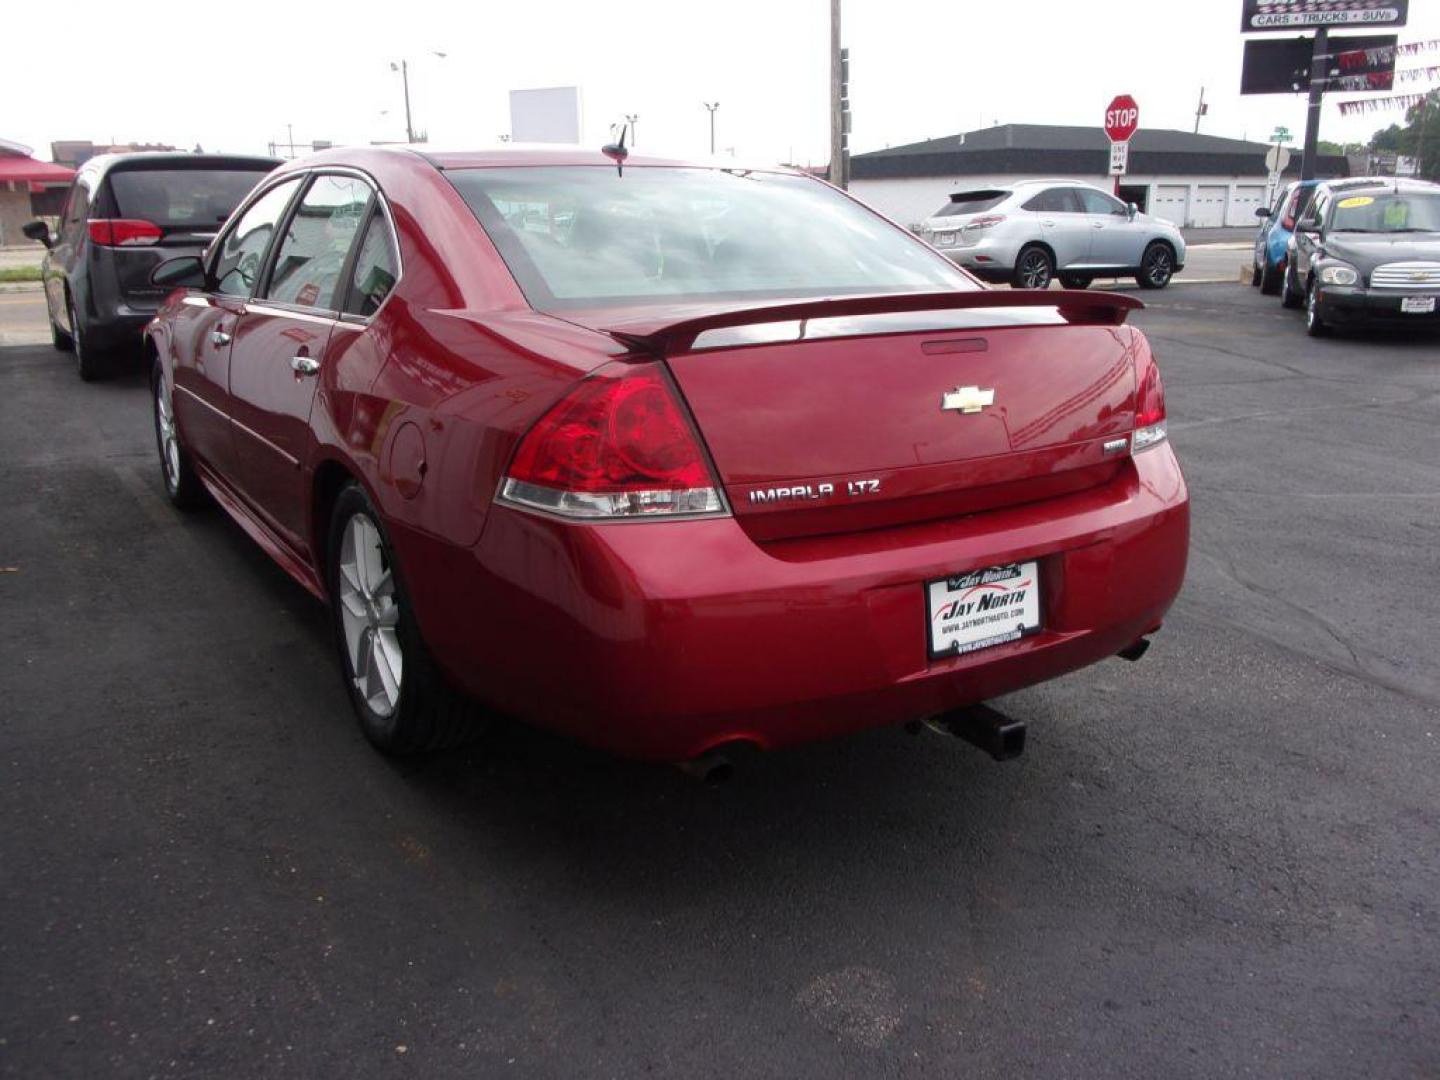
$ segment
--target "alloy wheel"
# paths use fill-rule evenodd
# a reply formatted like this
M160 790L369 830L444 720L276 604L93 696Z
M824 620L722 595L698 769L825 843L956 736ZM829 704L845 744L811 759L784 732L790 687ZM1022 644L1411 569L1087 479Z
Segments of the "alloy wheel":
M1039 250L1030 250L1023 255L1019 268L1019 274L1023 288L1044 289L1049 287L1051 275L1051 270L1047 256Z
M398 632L400 613L393 574L383 540L375 522L366 513L354 513L345 526L338 563L340 613L351 678L361 698L378 717L390 717L398 706L404 670L403 651Z
M167 489L173 494L178 488L180 481L180 452L169 388L162 375L155 380L155 412L161 462Z
M1151 250L1147 266L1147 275L1151 284L1156 287L1163 287L1171 278L1173 271L1173 261L1167 248L1157 246Z

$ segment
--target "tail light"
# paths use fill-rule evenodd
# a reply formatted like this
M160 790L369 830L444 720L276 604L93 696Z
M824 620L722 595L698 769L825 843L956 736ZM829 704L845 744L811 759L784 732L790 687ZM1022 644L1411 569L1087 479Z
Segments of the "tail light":
M1006 217L1002 214L997 214L993 215L986 215L976 218L964 226L967 229L982 229L992 227L1005 221Z
M124 247L153 245L159 242L163 236L161 228L152 222L138 219L93 219L88 222L89 235L93 243L104 246Z
M1134 429L1131 442L1132 452L1137 452L1166 441L1166 411L1163 382L1152 354L1147 347L1140 351L1136 364L1136 395Z
M697 436L661 369L654 364L594 375L583 380L534 424L518 445L499 494L504 501L569 517L592 519L652 517L725 513L725 506Z

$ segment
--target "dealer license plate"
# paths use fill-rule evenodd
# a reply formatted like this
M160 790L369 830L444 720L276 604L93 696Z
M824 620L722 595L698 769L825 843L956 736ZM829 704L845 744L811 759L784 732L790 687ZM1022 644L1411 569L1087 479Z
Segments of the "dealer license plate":
M933 657L963 654L1019 639L1040 630L1040 596L1038 564L1034 561L988 568L927 583L930 652Z
M1401 311L1405 313L1433 313L1436 308L1436 296L1415 297L1401 298Z

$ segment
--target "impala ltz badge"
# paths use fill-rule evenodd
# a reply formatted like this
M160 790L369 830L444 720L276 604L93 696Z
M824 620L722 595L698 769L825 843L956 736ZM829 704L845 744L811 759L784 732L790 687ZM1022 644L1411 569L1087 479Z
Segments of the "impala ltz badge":
M858 497L880 494L880 482L877 478L843 481L839 486L835 483L804 484L753 490L749 492L749 501L753 504L763 504L801 500L812 501L830 499L837 496Z
M982 388L975 386L963 386L942 394L942 411L958 411L964 414L972 414L977 413L994 403L994 390L990 388Z

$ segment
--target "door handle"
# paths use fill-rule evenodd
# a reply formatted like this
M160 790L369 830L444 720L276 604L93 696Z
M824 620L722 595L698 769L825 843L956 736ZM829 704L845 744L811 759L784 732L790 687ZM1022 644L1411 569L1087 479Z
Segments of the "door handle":
M232 338L230 334L221 330L216 330L211 333L210 338L212 344L218 347L222 347L231 343Z
M309 356L298 355L291 358L291 366L293 371L299 375L309 376L317 373L320 367L319 361Z
M1102 229L1105 227L1105 223L1101 222L1092 222L1092 228L1098 229Z
M1045 227L1053 227L1055 223L1053 220L1045 219L1041 221L1041 225Z

